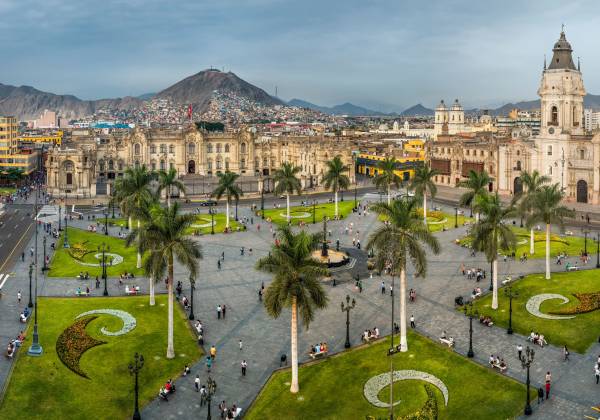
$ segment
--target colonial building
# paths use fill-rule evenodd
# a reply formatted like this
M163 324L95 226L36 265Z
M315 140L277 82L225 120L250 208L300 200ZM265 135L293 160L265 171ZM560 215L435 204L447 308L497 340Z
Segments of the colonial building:
M109 135L99 135L91 130L72 137L70 141L54 148L49 152L46 164L48 189L51 194L67 193L82 197L92 197L111 193L111 186L115 179L123 175L126 168L133 165L145 165L151 170L164 170L174 167L186 183L202 182L209 185L201 192L209 192L212 185L216 183L216 174L227 171L239 173L247 191L259 191L268 177L285 162L291 162L301 167L300 177L304 188L319 186L326 167L325 163L339 154L346 165L350 165L350 177L354 178L353 148L350 140L346 138L321 136L263 136L248 128L222 132L209 132L192 127L182 129L140 129L117 131ZM201 193L193 189L190 193Z
M575 66L572 57L572 49L563 31L554 46L552 59L548 66L545 62L538 94L541 99L541 117L540 134L528 140L515 140L500 147L499 153L500 191L509 194L521 191L520 170L537 170L542 174L548 176L564 190L567 201L600 204L600 134L593 135L584 131L584 114L583 101L586 94L579 64Z

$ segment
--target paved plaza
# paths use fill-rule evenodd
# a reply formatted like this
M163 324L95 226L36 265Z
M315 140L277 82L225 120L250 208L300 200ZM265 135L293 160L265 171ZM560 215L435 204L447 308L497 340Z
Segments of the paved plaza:
M290 353L290 313L286 311L276 320L269 317L259 300L258 292L263 282L268 287L270 275L254 270L256 260L267 254L273 242L270 226L255 216L254 223L246 232L199 236L204 255L194 297L196 318L202 320L205 328L205 350L214 344L218 352L211 374L218 384L213 401L213 410L222 399L229 405L236 404L246 410L274 370L279 367L280 355ZM342 247L349 249L357 261L352 268L335 271L336 287L329 283L325 286L330 300L329 306L317 314L309 330L299 329L299 361L307 361L309 346L318 342L327 342L331 352L343 351L345 338L345 316L340 310L340 304L347 294L356 299L356 308L351 314L351 340L353 345L360 345L360 333L377 326L383 334L390 334L390 295L380 293L381 280L389 286L391 278L385 276L369 278L366 270L364 252L352 248L352 239L357 233L363 248L377 223L375 215L360 216L352 214L347 220L328 223L332 244L339 238ZM415 279L409 271L408 286L417 290L417 301L408 305L407 315L414 314L418 331L426 336L438 337L443 330L456 339L456 351L465 355L468 348L468 319L454 308L454 298L459 295L467 297L475 286L475 281L466 279L459 270L461 262L470 267L480 267L489 271L489 265L481 254L471 258L470 251L453 244L454 239L465 234L465 227L436 234L443 248L439 256L429 255L429 269L426 279ZM536 355L531 372L533 386L540 387L546 371L553 372L553 398L539 406L533 404L535 419L581 419L584 414L590 414L590 406L598 404L598 391L593 372L593 365L600 351L600 344L593 344L584 355L573 354L568 362L563 361L561 349L551 345L541 348L536 345ZM203 359L191 368L191 375L177 379L177 393L166 402L155 400L143 408L142 417L146 419L186 419L206 414L206 408L200 406L200 397L192 388L197 373L205 384L208 375ZM474 342L475 360L486 367L489 354L500 355L509 364L506 374L524 383L526 375L516 357L516 344L521 343L524 347L528 344L523 336L506 334L504 329L484 326L474 322ZM19 259L2 291L3 295L0 304L0 338L4 344L22 329L17 316L28 300L28 267L31 260L28 254L24 262ZM96 290L93 279L87 282L73 279L49 278L38 275L39 294L43 296L74 296L76 288L90 286L93 296L101 296L102 288ZM499 278L544 271L544 259L499 262ZM176 266L175 279L183 282L185 295L189 296L188 274ZM7 382L12 362L4 360L0 363L0 382ZM119 287L116 279L109 279L109 294L124 295L124 285ZM217 304L227 305L227 318L217 320L216 309ZM126 283L140 286L142 293L147 293L148 285L145 279L139 278ZM363 293L355 289L353 279L358 274L363 280ZM247 376L241 377L240 362L244 359L248 362ZM43 314L40 314L41 343L47 347L55 344L43 341ZM42 232L40 228L38 265L42 264ZM251 217L250 209L240 206L240 217ZM85 228L91 222L85 221L72 222L73 226ZM226 254L221 270L217 266L217 261L222 252ZM17 305L16 294L20 289L24 297L21 304ZM164 283L157 283L157 293L166 293ZM304 228L315 231L323 229L321 224ZM352 222L353 234L345 234L345 229ZM110 228L110 235L116 235L119 228ZM243 351L239 347L239 340L243 340ZM553 264L552 269L563 269Z

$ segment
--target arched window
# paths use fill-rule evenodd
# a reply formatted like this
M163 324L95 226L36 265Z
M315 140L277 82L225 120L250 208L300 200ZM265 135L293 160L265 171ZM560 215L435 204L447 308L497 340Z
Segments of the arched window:
M558 110L556 106L553 106L551 109L551 125L558 125Z
M165 165L165 161L163 160L161 160L160 163L160 170L164 170L166 169Z
M155 145L151 145L150 148L150 152L151 154L155 154L156 152L156 147Z
M240 162L240 167L241 169L245 169L246 165L246 159L244 158L242 158Z
M104 172L105 166L105 164L103 160L100 160L99 163L99 170L100 172Z
M552 156L552 151L553 153L552 146L553 145L548 145L547 148L547 154L548 156Z
M225 161L225 170L228 171L229 169L229 162L230 164L228 157Z
M263 160L263 167L268 167L268 161L267 157L264 157Z
M170 154L174 154L175 152L175 147L174 145L170 145L169 148L169 152Z
M245 154L246 152L246 143L244 142L242 142L240 146L240 152L241 154Z
M209 143L207 145L207 153L212 153L213 149L212 145L213 144Z
M114 164L113 160L109 160L108 163L108 170L110 171L114 170Z
M195 143L189 143L188 146L188 154L195 154Z
M516 162L516 170L520 170L519 171L521 170L521 162L520 160Z
M579 152L579 159L583 160L584 158L585 160L585 149L581 149Z
M160 147L160 153L166 153L167 149L166 148L166 144L161 144Z
M212 169L212 160L210 159L208 160L207 161L207 168L210 172Z
M141 147L139 143L136 143L134 146L134 154L136 155L140 155L141 153Z
M255 158L254 165L256 170L257 169L258 169L260 165L260 161L259 158Z
M123 162L120 160L119 159L118 166L118 170L121 171L123 170Z
M219 143L217 143L216 147L216 151L217 153L221 153L222 151L222 145Z
M573 117L572 115L573 126L577 126L579 125L577 119L576 106L573 106Z
M520 150L517 150L516 155L519 156L520 156Z
M549 166L548 169L548 175L552 175L552 166Z
M229 144L225 144L225 153L229 153L230 151L230 146Z
M216 160L216 169L218 170L222 169L222 159L219 155Z

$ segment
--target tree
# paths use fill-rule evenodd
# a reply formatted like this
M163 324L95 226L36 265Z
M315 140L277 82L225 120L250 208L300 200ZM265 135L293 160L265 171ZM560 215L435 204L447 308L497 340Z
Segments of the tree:
M161 169L158 174L158 179L159 183L158 190L159 195L164 189L166 192L167 202L167 206L170 207L171 205L171 193L174 188L180 192L185 193L185 186L178 178L177 172L175 168L171 168L167 171Z
M232 198L239 201L239 197L244 194L241 189L236 183L236 181L239 176L240 175L229 171L224 172L226 173L218 173L219 180L218 185L212 194L218 200L225 196L226 198L226 228L229 228L230 215L229 208Z
M423 198L423 219L425 224L427 224L427 192L431 194L432 201L437 192L437 187L433 181L433 177L438 174L437 170L431 168L428 164L425 164L421 167L416 169L414 177L411 183L411 189L415 191L416 196Z
M290 197L295 191L299 196L301 193L301 183L297 176L301 169L299 166L295 166L289 162L284 162L281 167L281 168L275 171L273 177L275 184L274 193L277 195L285 193L286 194L287 216L288 223L291 219L290 212Z
M498 274L498 268L497 263L499 251L508 252L514 249L516 244L516 237L510 226L504 223L506 220L516 215L516 210L513 205L503 206L497 193L492 195L487 194L483 195L478 195L475 200L474 207L476 211L481 213L482 216L474 226L471 233L473 249L484 252L488 261L493 265L492 282L493 286L492 309L498 309L498 286L497 282Z
M399 273L400 279L400 340L401 351L408 351L406 332L406 270L409 259L415 269L415 277L422 277L426 275L427 267L427 257L423 245L427 246L434 254L439 254L440 246L436 237L431 234L417 212L417 200L413 198L407 199L396 200L389 204L385 203L377 203L371 206L371 210L385 218L388 222L379 227L376 231L372 233L366 247L375 251L375 265L380 271L387 268L393 276Z
M179 203L175 203L169 208L164 208L159 205L153 206L150 211L151 216L150 221L145 224L143 229L131 233L126 240L128 244L138 238L142 252L147 252L148 256L144 262L144 270L147 276L159 282L167 273L168 305L168 323L167 358L171 359L175 357L173 341L173 293L174 271L174 260L188 270L191 278L196 278L199 268L199 261L202 257L202 249L200 244L192 240L187 234L187 230L195 220L195 216L191 214L179 214Z
M154 199L154 195L150 188L151 182L156 179L156 174L147 170L146 165L131 167L126 169L124 177L115 184L117 196L121 199L121 211L128 216L129 229L132 229L132 216L137 220L137 228L140 229L141 225L141 221L145 216L147 207ZM137 268L142 268L142 254L138 251L137 260Z
M491 180L488 174L485 170L478 172L470 169L468 177L468 180L459 182L458 186L469 189L469 190L461 196L459 203L462 206L470 206L472 211L477 198L488 193L488 187ZM476 212L476 221L479 221L479 214Z
M531 205L535 195L539 192L542 186L550 182L550 177L541 175L536 169L531 173L523 171L520 176L522 184L525 188L525 192L520 195L519 200L519 209L521 214L526 218L531 212ZM534 230L532 225L530 228L530 254L533 255L535 251L534 246Z
M274 274L273 280L265 292L264 305L269 315L274 318L278 318L284 308L291 308L291 342L292 376L290 391L296 394L299 390L298 376L297 321L299 311L303 324L307 329L314 318L316 309L324 309L329 301L319 279L327 275L328 271L324 265L312 257L312 251L317 249L322 238L321 234L311 234L304 231L294 234L289 226L279 228L278 237L280 242L278 246L273 246L270 255L259 259L255 267L259 270Z
M551 279L550 264L550 247L551 225L556 224L564 229L564 217L572 217L574 212L561 204L564 194L558 184L554 184L550 186L545 185L541 187L537 193L533 194L531 201L531 212L527 219L527 227L532 228L536 223L543 222L546 226L546 272L545 279Z
M327 170L323 176L323 180L325 188L330 189L334 192L335 212L335 216L338 217L338 191L341 189L347 189L351 183L349 177L345 174L349 169L348 165L344 165L339 155L326 162Z
M397 162L394 156L388 157L378 163L377 168L378 172L373 181L375 185L379 190L383 190L387 191L387 203L391 205L391 186L393 185L397 188L399 188L401 183L401 179L395 172Z

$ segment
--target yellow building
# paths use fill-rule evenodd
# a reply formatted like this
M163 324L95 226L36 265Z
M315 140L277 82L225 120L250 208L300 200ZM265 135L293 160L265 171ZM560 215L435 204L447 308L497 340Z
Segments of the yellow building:
M25 175L28 175L36 170L38 165L38 152L20 153L17 146L18 126L18 122L16 118L12 116L0 116L0 171L5 171L11 168L21 169Z
M423 165L425 158L424 141L417 139L404 141L401 150L389 148L389 152L376 154L372 153L361 153L357 156L357 160L356 164L358 173L371 177L376 176L379 172L378 166L380 162L391 156L395 157L396 161L396 168L395 173L399 176L402 181L408 181L414 177L415 170Z
M26 145L39 144L53 146L58 145L59 147L62 143L63 135L63 131L59 131L54 134L50 135L26 135L17 137L16 141L18 145Z
M9 153L12 149L16 147L16 139L18 132L18 123L16 118L12 116L0 116L0 153Z

